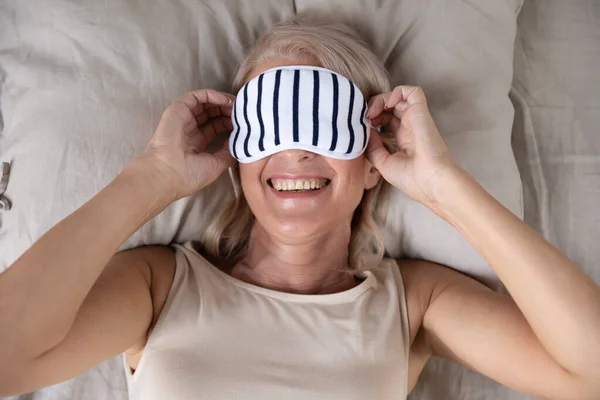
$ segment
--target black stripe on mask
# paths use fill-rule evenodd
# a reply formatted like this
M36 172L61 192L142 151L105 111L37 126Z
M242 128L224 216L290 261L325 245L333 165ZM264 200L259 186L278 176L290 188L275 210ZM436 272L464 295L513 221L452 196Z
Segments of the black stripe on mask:
M233 154L236 159L239 159L237 151L237 143L239 136L240 131L240 127L237 115L237 110L239 106L239 102L237 100L234 105L233 113L235 122L235 132L233 142Z
M348 148L346 152L346 154L350 154L351 153L354 146L354 140L355 142L354 134L354 130L352 124L352 116L354 105L355 90L354 86L351 81L350 84L350 105L347 122L350 136Z
M295 70L294 74L293 95L293 142L299 142L299 94L300 74L300 70Z
M313 89L313 136L312 145L317 147L319 136L319 112L318 108L319 104L319 72L315 70L313 73L314 80Z
M364 121L366 117L367 104L366 101L363 101L363 106L362 106L360 122L363 128L363 145L361 149L364 149L367 145L367 133L368 133L367 129L368 129Z
M338 130L337 126L338 110L339 90L338 79L336 75L332 72L333 88L333 100L332 133L332 138L331 145L328 151L334 151L336 147L337 143Z
M251 128L250 123L248 117L248 86L250 85L246 85L244 89L244 106L243 113L247 128L248 129L246 137L244 141L244 152L246 156L247 157L251 157L251 156L248 150L248 145L251 133Z
M262 95L263 79L264 75L261 74L258 80L258 89L257 110L257 114L258 120L260 127L260 136L258 145L261 152L265 150L264 146L264 142L265 130L262 115L262 109L261 111L262 103Z
M281 76L281 70L277 70L276 73L274 90L273 101L273 106L274 128L275 144L276 146L280 144L279 127L279 112L278 107L279 99L279 95Z

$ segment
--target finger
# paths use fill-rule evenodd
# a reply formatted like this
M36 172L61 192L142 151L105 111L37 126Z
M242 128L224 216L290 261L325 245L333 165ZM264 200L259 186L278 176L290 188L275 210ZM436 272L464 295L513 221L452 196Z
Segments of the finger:
M392 120L396 118L394 114L392 112L388 111L384 111L376 117L370 120L371 124L371 125L377 127L382 126L386 126L391 123Z
M398 130L401 125L401 119L395 115L396 114L390 111L385 111L377 117L371 121L371 125L375 127L384 127L388 132L394 132Z
M209 119L220 116L221 114L220 108L217 106L210 106L201 111L198 115L195 116L197 124L200 126L206 123Z
M209 108L207 108L209 116L214 117L223 115L224 116L231 116L232 112L233 104L229 105L221 106L211 105L207 107Z
M220 107L209 107L207 110L208 115L213 118L215 117L222 116Z
M196 121L196 122L199 127L203 125L209 120L210 116L206 112L202 112L202 113L195 117Z
M230 117L219 117L199 127L197 127L186 132L186 144L195 153L205 152L208 146L215 138L219 133L232 130L232 125Z
M396 117L400 119L404 116L406 111L409 109L410 105L405 101L401 101L396 104L395 104L391 110L391 111Z
M380 94L373 97L369 100L369 106L367 116L367 118L371 119L377 117L385 108L387 101L388 96L389 98L390 92L386 93Z
M402 117L408 108L416 105L420 105L427 108L427 101L424 92L421 87L404 85L402 86L397 86L393 91L378 95L371 99L373 110L374 108L373 114L369 113L368 116L371 118L378 116L382 112L388 109L392 109L394 113L398 118Z
M219 175L226 169L234 165L237 161L232 155L228 148L222 148L213 154L213 156L217 162L217 167ZM223 146L225 147L226 142Z
M389 108L393 108L399 103L405 101L403 93L403 86L396 86L392 91L389 96L388 101L386 104L388 109Z
M209 137L211 138L209 142L219 133L227 131L231 131L233 129L231 119L230 117L217 117L219 118L212 119L207 123L201 126L200 125L200 130L207 138Z
M394 133L398 131L398 130L401 126L401 120L398 118L392 118L392 119L385 127L389 132Z
M198 116L199 115L208 108L213 105L225 107L231 107L235 98L233 95L211 89L202 89L200 90L192 91L185 94L175 101L183 104L188 107L194 116Z
M195 117L197 122L198 126L200 126L208 122L211 118L215 118L223 116L230 118L231 116L232 108L230 107L214 106L210 106Z
M205 153L201 153L195 156L192 161L195 166L194 169L201 173L201 178L200 187L203 188L213 183L224 171L235 163L235 160L228 150L221 149L213 154Z
M224 106L227 105L231 105L235 99L234 95L228 93L222 92L212 89L202 89L189 92L196 100L198 104L211 104Z
M366 156L373 166L378 170L384 175L386 161L391 156L389 152L385 147L381 138L378 132L372 130L366 151Z
M424 92L422 88L418 86L399 86L402 97L402 100L404 100L410 105L422 104L427 105L427 101Z

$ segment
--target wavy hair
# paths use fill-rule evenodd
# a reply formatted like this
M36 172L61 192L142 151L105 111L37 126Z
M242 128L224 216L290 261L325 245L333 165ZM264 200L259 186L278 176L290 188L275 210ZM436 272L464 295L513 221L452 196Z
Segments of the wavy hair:
M391 86L388 74L381 60L372 52L371 48L348 23L337 16L311 12L305 12L299 14L293 19L273 27L261 35L250 49L235 76L232 87L233 93L237 93L247 80L250 73L258 66L268 61L285 58L294 59L309 56L317 61L317 65L334 71L346 77L356 84L366 99L374 95L389 91ZM375 266L380 263L385 251L383 238L380 231L387 207L387 192L390 186L381 178L377 185L364 193L360 203L354 213L351 224L351 234L348 264L352 272L357 273ZM255 219L243 194L240 181L239 166L235 165L229 172L234 188L235 196L212 221L205 231L202 239L204 251L214 257L232 260L238 260L248 249L251 228ZM396 150L392 135L381 133L386 147L391 151Z

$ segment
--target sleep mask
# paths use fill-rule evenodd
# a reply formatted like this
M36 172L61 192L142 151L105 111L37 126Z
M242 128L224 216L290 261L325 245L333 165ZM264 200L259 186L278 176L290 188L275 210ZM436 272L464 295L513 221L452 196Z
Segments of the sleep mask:
M267 70L244 85L237 94L232 113L233 130L229 142L230 152L241 163L253 162L283 150L294 149L305 150L333 158L347 160L357 158L364 152L369 139L370 125L366 118L367 104L359 88L346 78L328 69L309 66L284 66Z

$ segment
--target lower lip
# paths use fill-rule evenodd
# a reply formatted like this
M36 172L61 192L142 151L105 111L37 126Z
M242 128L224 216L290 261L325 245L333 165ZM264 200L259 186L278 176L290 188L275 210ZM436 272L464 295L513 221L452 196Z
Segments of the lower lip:
M278 197L284 199L293 199L312 198L318 196L328 189L331 185L331 182L322 188L317 190L303 191L278 191L269 185L267 184L273 193Z

